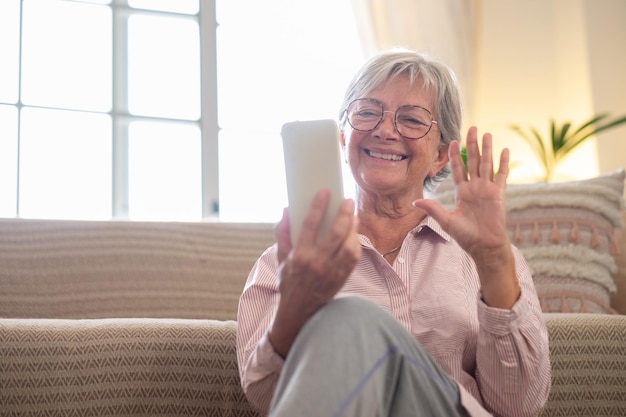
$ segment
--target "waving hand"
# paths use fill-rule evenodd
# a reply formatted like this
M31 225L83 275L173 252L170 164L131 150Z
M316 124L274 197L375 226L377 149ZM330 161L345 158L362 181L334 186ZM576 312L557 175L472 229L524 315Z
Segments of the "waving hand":
M430 200L417 200L413 205L424 210L444 228L475 261L481 280L483 296L488 305L509 308L515 301L519 295L512 253L506 227L505 187L508 174L509 151L506 149L501 152L498 170L495 173L492 152L492 137L487 132L482 139L482 152L478 140L477 128L471 127L468 132L466 144L467 148L467 171L460 156L458 141L450 144L449 153L456 192L456 205L452 212L445 211L437 202Z

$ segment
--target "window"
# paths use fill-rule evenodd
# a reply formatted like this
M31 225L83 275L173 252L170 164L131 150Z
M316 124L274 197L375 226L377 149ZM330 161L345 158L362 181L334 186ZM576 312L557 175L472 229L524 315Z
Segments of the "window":
M141 220L197 220L218 215L222 221L276 221L287 201L279 134L283 122L298 119L336 117L341 97L350 77L362 60L349 0L321 0L313 2L233 0L21 0L4 0L0 5L0 115L0 217L95 219L122 218Z

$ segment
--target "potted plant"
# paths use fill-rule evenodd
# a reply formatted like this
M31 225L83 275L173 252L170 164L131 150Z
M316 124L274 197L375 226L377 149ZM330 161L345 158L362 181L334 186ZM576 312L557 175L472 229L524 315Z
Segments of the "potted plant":
M560 125L553 119L550 120L550 128L547 136L542 136L537 129L532 127L524 128L518 125L514 125L508 126L514 131L520 135L531 148L540 161L545 174L543 180L547 182L551 181L556 167L561 160L591 136L606 130L626 123L626 115L614 119L610 119L608 114L600 114L584 122L579 127L573 127L571 122L566 122Z

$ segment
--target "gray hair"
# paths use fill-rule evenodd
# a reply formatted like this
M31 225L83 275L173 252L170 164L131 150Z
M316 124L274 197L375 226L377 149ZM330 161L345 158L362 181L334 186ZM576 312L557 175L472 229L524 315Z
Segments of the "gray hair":
M345 127L347 122L346 108L352 100L365 96L391 79L399 75L408 75L411 84L420 78L426 88L432 89L434 96L434 109L440 132L440 146L445 146L456 140L460 140L463 114L460 94L456 76L448 66L424 53L419 53L401 49L394 49L377 54L368 60L352 79L344 97L339 116L339 123L342 131ZM432 191L451 173L448 164L433 177L427 177L424 182L424 189Z

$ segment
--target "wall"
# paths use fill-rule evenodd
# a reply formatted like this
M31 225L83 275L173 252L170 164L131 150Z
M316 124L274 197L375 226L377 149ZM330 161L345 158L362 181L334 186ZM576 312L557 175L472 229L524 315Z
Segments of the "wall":
M534 126L543 132L547 130L549 120L581 122L599 112L607 111L614 115L626 114L626 84L621 78L626 72L626 24L626 2L622 0L526 0L477 0L475 91L472 102L472 118L468 123L493 132L497 150L508 146L512 152L513 167L509 182L520 182L536 180L541 176L541 169L527 145L507 127L511 124ZM606 133L584 145L567 158L557 173L556 180L585 178L626 166L626 128L622 127Z
M591 69L592 97L594 108L597 113L604 112L610 112L616 115L626 114L626 0L604 0L602 1L585 1L584 6L588 28L590 65ZM600 167L603 172L620 168L626 168L626 127L621 127L598 135L598 152Z

